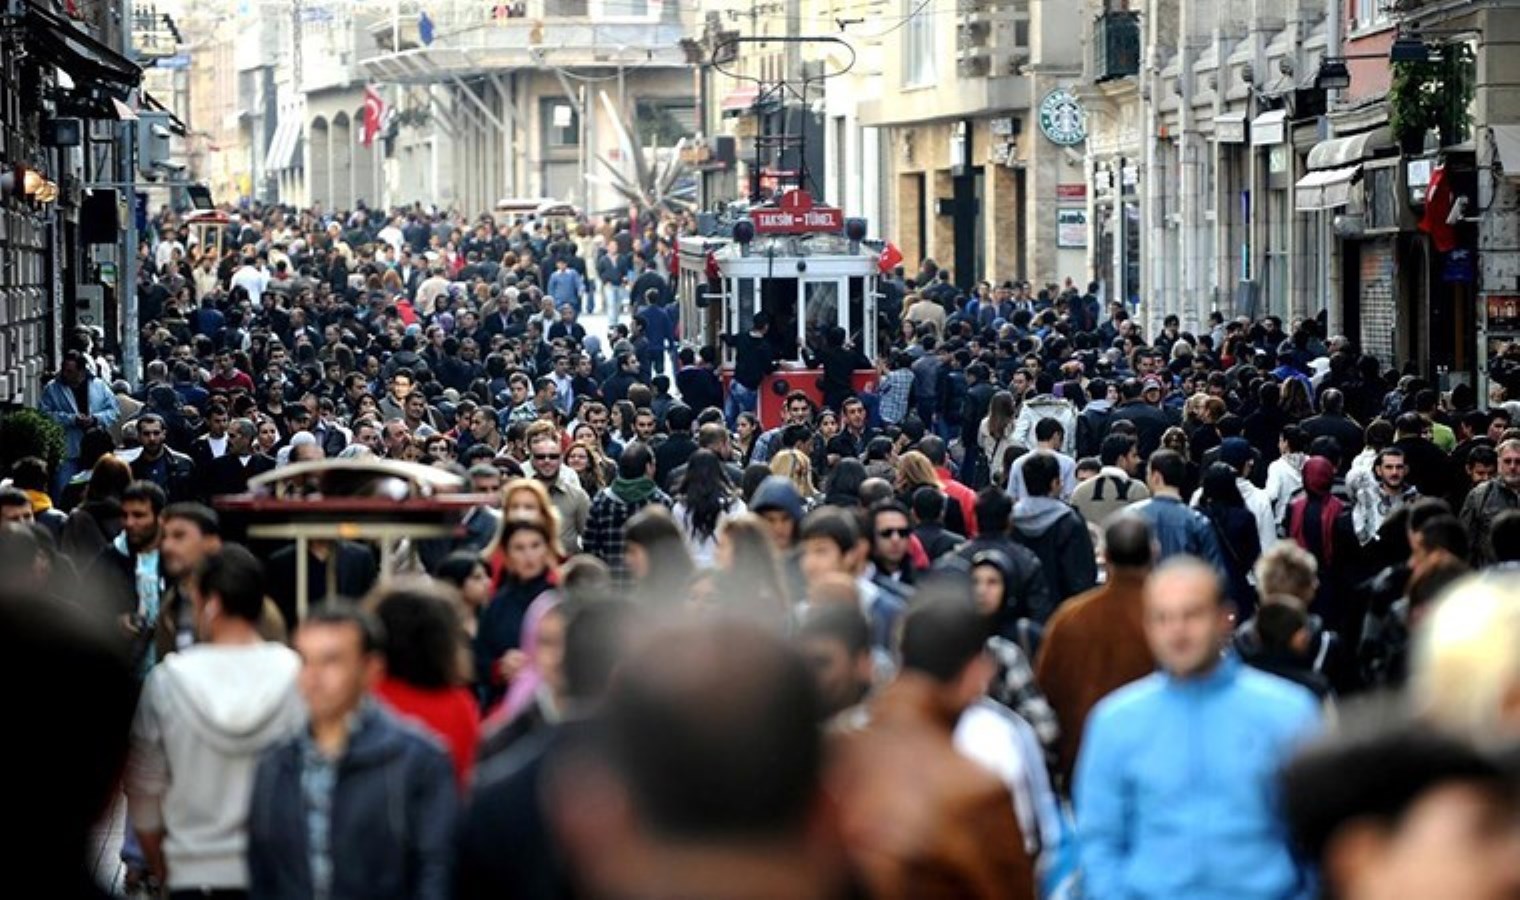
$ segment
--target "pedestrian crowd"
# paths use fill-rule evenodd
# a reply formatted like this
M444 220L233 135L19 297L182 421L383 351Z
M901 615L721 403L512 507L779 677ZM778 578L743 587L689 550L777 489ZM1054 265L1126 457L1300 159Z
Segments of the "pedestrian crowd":
M1314 320L1225 318L1186 331L1173 315L1152 335L1096 285L977 281L968 291L933 263L883 276L878 347L823 325L796 344L795 310L763 310L713 347L684 342L674 256L694 220L475 221L419 207L338 215L272 206L240 210L218 257L166 210L142 250L139 388L90 329L78 330L39 404L65 435L60 459L20 458L0 486L0 615L15 683L48 671L86 680L63 712L40 695L17 699L36 731L25 765L48 826L19 839L78 896L99 895L84 854L102 814L126 796L128 892L179 897L711 897L1471 898L1520 894L1520 775L1506 741L1520 731L1520 399L1520 348L1497 355L1492 398L1396 371ZM271 472L321 459L391 459L440 469L476 499L453 538L409 540L399 568L383 572L381 547L351 536L296 546L249 540L221 500ZM818 391L784 390L779 423L763 426L756 406L769 376L800 355L822 371ZM605 335L580 324L600 308Z

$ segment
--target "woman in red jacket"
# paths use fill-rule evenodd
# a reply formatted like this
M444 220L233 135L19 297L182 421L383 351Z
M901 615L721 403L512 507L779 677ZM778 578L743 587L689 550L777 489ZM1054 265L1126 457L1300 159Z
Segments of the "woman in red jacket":
M395 582L372 597L373 610L383 626L386 675L374 690L379 699L397 715L413 720L436 735L448 748L461 791L468 785L480 733L478 704L467 686L461 649L463 632L456 601L438 583L420 580Z

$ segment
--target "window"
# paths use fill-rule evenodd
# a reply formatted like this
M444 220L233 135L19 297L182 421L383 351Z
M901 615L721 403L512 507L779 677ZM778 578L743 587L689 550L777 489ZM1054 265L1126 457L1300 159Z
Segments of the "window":
M1355 27L1361 29L1374 27L1388 22L1389 18L1385 4L1387 0L1356 0L1356 16Z
M933 0L903 0L902 11L907 18L903 33L904 84L911 87L928 86L935 81L934 59L935 47Z
M579 117L573 105L566 98L545 98L541 105L541 113L545 148L549 150L556 149L574 149L579 147L580 139L580 128Z
M673 147L681 138L693 136L697 131L697 110L694 102L682 100L640 100L636 101L636 126L641 146Z

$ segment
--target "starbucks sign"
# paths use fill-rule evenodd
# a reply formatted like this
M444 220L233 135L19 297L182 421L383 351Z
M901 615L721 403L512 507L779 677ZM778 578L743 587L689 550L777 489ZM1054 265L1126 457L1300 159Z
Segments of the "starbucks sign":
M1062 87L1047 93L1039 105L1038 118L1041 130L1051 142L1060 146L1072 146L1082 143L1087 136L1086 113L1080 102L1072 92Z

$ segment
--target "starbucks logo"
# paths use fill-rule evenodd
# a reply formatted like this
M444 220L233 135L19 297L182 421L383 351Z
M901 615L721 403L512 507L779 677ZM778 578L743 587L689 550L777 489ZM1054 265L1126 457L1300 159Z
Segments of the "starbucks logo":
M1086 115L1081 103L1068 89L1056 89L1047 94L1041 102L1038 110L1040 129L1050 141L1060 146L1072 146L1082 143L1087 136Z

